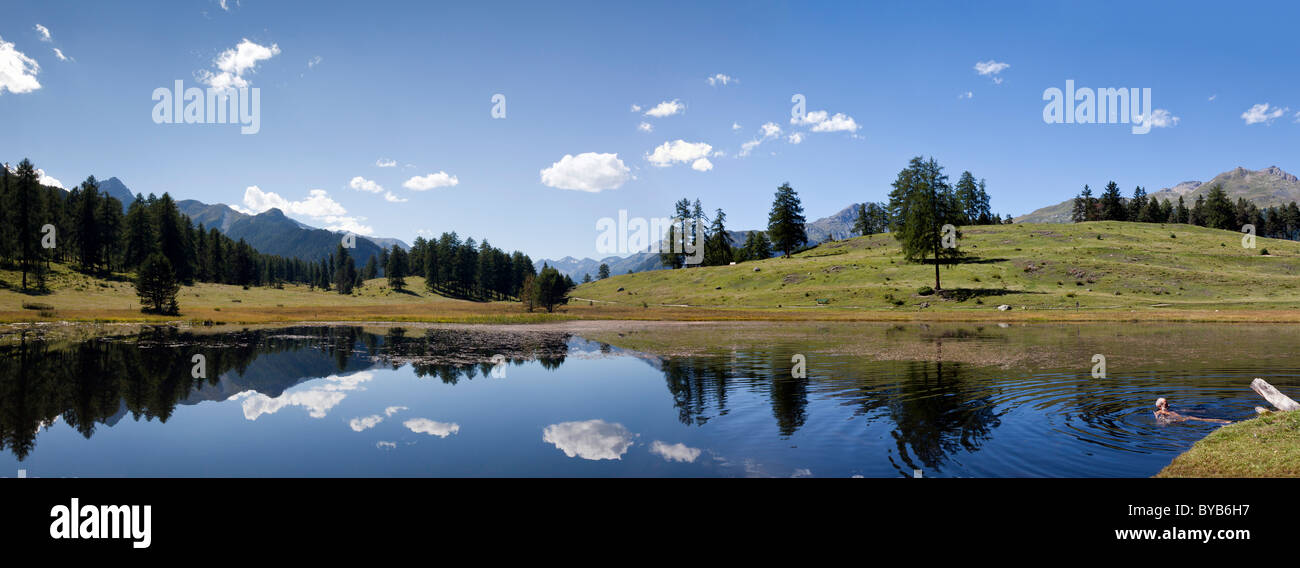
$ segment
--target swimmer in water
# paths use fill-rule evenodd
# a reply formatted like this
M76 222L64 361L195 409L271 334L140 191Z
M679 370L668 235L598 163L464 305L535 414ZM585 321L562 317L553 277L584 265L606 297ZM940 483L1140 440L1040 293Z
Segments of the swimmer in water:
M1203 418L1181 415L1169 409L1169 402L1162 397L1157 399L1156 404L1156 410L1154 414L1158 421L1169 423L1188 421L1197 421L1219 423L1232 423L1228 420Z

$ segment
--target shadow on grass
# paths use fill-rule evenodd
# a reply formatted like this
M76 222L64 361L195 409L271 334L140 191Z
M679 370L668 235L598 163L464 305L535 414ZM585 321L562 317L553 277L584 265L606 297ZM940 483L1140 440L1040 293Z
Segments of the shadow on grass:
M954 289L944 289L937 291L936 295L946 300L954 300L960 302L975 298L993 297L1020 294L1044 294L1044 292L987 288L956 288Z

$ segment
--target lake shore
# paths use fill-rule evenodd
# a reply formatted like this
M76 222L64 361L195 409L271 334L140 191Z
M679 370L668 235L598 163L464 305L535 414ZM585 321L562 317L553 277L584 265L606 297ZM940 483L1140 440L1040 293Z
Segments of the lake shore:
M1198 478L1221 477L1239 478L1256 477L1300 477L1300 412L1274 412L1237 423L1226 425L1194 444L1192 448L1177 457L1154 477L1163 478Z

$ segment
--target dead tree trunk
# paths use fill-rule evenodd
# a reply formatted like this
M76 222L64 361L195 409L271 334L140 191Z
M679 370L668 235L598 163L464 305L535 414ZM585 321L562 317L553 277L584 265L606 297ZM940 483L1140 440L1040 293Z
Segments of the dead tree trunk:
M1250 385L1252 389L1280 411L1289 411L1300 410L1300 404L1280 392L1274 387L1260 378L1255 378Z

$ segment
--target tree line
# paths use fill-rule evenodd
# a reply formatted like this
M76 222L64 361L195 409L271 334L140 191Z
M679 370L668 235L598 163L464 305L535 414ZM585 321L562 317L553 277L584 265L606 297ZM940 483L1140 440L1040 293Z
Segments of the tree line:
M1087 184L1073 202L1071 217L1072 222L1105 221L1124 221L1150 223L1186 224L1235 231L1241 231L1245 225L1253 225L1258 236L1300 241L1300 208L1294 200L1288 204L1262 208L1240 196L1234 204L1227 195L1221 184L1214 184L1207 193L1198 195L1191 207L1187 206L1183 196L1178 196L1177 202L1149 197L1142 186L1135 187L1131 198L1122 197L1118 185L1112 181L1105 186L1100 196L1094 197L1091 189Z

